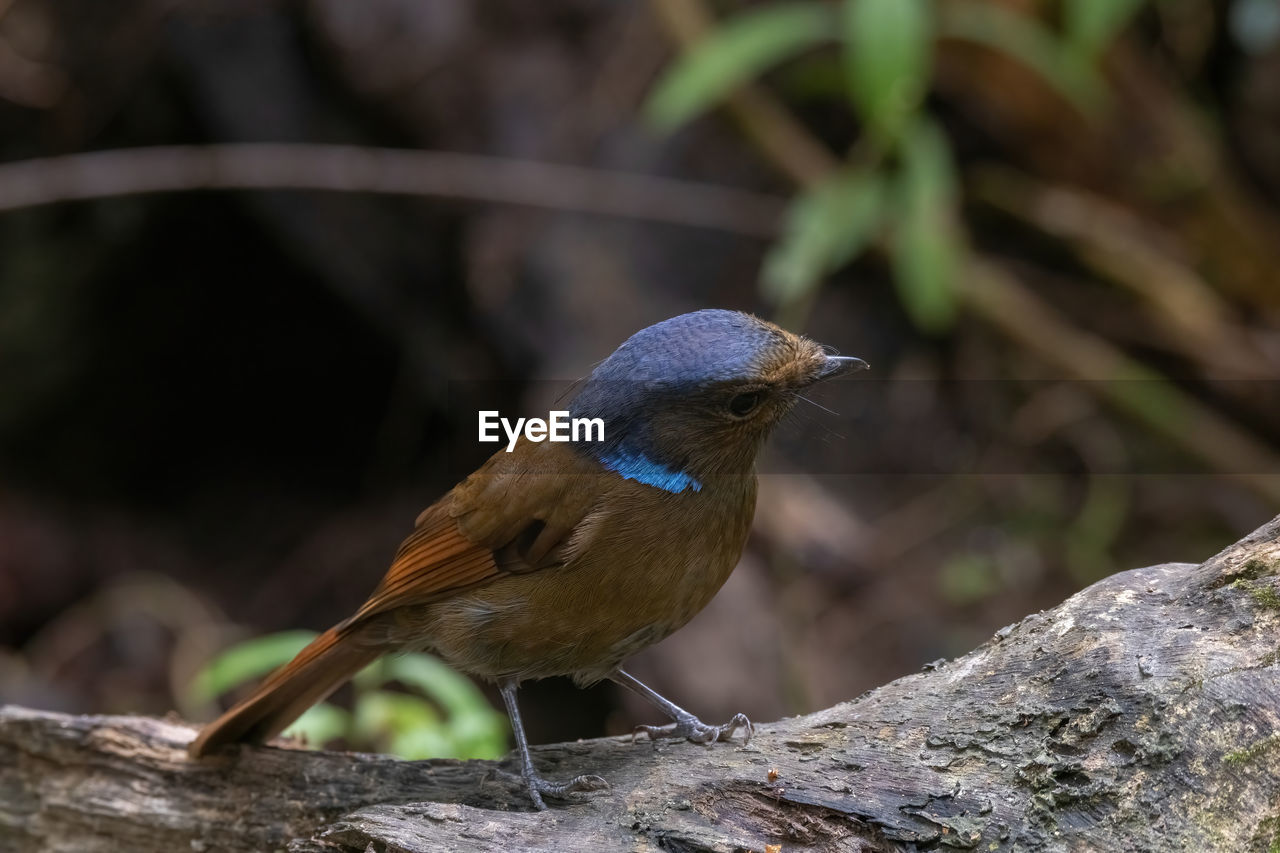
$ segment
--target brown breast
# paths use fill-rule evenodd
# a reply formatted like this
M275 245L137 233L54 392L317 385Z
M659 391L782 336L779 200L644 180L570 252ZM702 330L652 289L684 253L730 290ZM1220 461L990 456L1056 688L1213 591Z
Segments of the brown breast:
M444 601L402 615L405 622L422 640L417 644L432 649L457 669L487 678L514 676L523 679L567 674L584 684L604 678L631 654L680 628L709 602L731 573L745 544L755 506L755 475L711 478L700 490L673 494L604 472L597 483L576 486L596 493L599 498L565 543L562 564L507 576Z

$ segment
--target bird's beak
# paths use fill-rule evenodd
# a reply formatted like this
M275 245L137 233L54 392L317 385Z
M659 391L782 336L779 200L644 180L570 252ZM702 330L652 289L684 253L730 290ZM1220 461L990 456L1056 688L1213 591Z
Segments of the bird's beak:
M820 369L815 382L841 376L858 371L869 369L869 365L863 360L855 357L839 356L827 356L823 365Z

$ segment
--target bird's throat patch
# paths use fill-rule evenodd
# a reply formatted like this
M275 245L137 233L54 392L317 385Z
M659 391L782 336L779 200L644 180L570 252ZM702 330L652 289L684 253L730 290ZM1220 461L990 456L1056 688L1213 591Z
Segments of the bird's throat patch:
M695 492L701 490L702 483L687 473L673 470L667 466L650 458L642 452L629 451L622 448L614 448L600 457L600 464L626 478L675 494L681 493L690 488Z

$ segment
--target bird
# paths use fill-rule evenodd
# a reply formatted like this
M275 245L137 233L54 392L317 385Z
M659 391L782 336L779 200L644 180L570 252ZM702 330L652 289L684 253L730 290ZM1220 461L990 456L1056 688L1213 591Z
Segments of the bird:
M711 600L736 566L748 538L758 492L754 460L768 434L813 384L868 367L860 358L835 355L817 343L748 313L708 308L664 320L634 333L590 373L568 405L571 418L601 419L604 429L569 441L518 440L510 452L501 449L422 513L369 598L353 615L324 632L196 736L187 752L196 760L236 743L263 744L377 658L393 652L427 651L461 672L496 684L511 722L524 786L535 809L546 809L545 798L576 799L609 786L592 773L561 782L544 779L533 764L516 699L521 682L566 675L581 687L609 679L645 698L674 722L664 726L638 726L634 734L711 743L728 740L740 729L749 741L753 724L741 713L722 725L707 724L623 670L624 660L682 627Z

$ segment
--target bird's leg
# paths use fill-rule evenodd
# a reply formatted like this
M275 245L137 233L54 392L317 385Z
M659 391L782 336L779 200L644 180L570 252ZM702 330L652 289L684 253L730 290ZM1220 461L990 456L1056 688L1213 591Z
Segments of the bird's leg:
M560 798L573 794L609 789L608 782L598 775L580 775L564 783L549 782L538 775L533 765L516 699L517 683L513 678L500 682L499 688L510 719L521 761L521 776L525 782L534 805L539 810L546 810L543 795Z
M619 669L609 676L612 680L642 696L660 709L675 721L674 725L664 726L638 725L633 733L633 738L643 732L651 738L684 738L697 743L709 744L718 741L728 741L738 728L744 729L744 745L750 741L754 731L752 723L744 714L739 713L723 725L716 726L703 723L695 716L676 705L629 674Z

